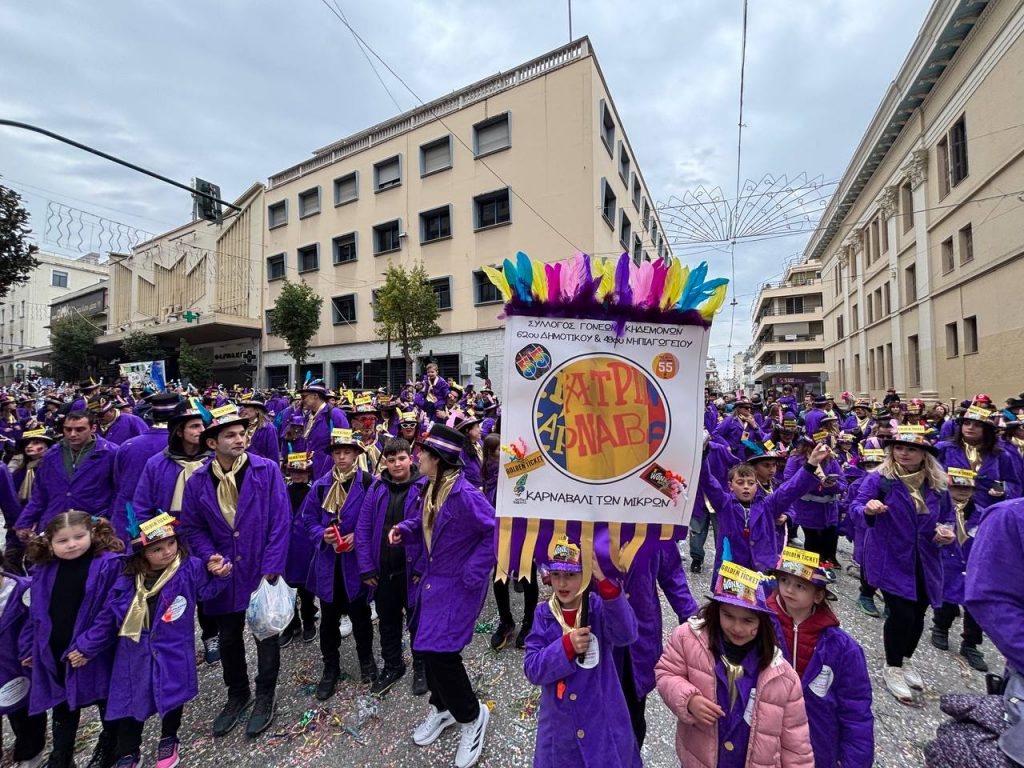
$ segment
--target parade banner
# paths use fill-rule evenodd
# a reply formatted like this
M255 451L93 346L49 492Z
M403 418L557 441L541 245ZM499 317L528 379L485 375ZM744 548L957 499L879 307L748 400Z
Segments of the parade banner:
M166 390L165 365L164 361L146 361L119 365L119 374L128 379L130 386L140 386L144 388L161 392Z

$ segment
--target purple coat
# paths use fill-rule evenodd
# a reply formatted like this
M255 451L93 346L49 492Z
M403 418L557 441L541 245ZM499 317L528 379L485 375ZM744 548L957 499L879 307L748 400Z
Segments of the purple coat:
M866 528L862 569L868 583L882 590L913 601L918 598L916 584L916 559L921 561L929 603L936 609L942 602L942 570L939 547L933 540L937 523L952 523L953 516L948 492L937 492L929 488L924 489L927 514L918 514L914 503L902 482L897 479L887 479L874 470L864 478L851 505L851 513L864 517ZM889 507L886 512L872 516L864 515L864 506L873 499L881 500Z
M102 437L115 445L119 445L131 438L145 433L149 428L145 421L133 414L120 413L106 431L98 430Z
M524 665L525 675L531 684L542 686L534 756L534 768L569 768L577 766L591 766L595 768L638 768L643 765L631 726L629 714L616 669L613 652L634 642L637 637L638 620L624 595L606 601L592 592L589 596L589 621L593 638L599 643L599 663L593 669L584 669L568 659L563 646L563 633L547 602L540 603L535 610L533 626L527 638ZM557 690L560 680L565 684L562 698L558 698Z
M828 489L817 483L793 500L788 510L784 509L796 523L802 527L819 530L839 525L839 502L848 487L841 465L833 458L821 466L825 475L838 475L838 480L835 486ZM795 454L787 462L784 474L786 480L798 474L806 462L806 458Z
M93 448L70 478L64 467L62 446L58 443L46 452L37 469L31 497L17 520L17 528L29 528L40 532L52 518L70 509L84 511L96 516L109 517L114 492L113 469L116 447L102 438L97 437Z
M6 530L6 540L9 545L17 545L18 541L16 533L16 522L22 510L22 506L17 494L18 486L7 465L0 461L0 505ZM24 478L24 470L20 475Z
M0 716L28 706L31 674L29 668L22 666L21 660L31 656L32 634L29 625L30 579L4 572L2 576L4 586L10 584L13 588L0 615Z
M355 549L340 554L322 538L329 525L339 523L338 527L343 536L355 532L361 508L372 478L361 470L356 470L347 495L339 514L340 520L322 507L322 503L333 484L333 474L329 473L314 482L300 510L300 520L308 541L314 546L314 555L309 567L305 587L323 601L332 602L336 600L334 593L334 577L337 559L341 558L341 570L347 595L350 600L358 598L364 591Z
M717 406L711 403L706 406L704 413L704 428L710 433L714 433L718 427L719 421L719 414Z
M475 450L464 447L461 454L463 462L463 475L468 482L475 487L482 490L483 486L482 465L480 460L477 455Z
M280 464L280 448L278 434L272 423L267 422L256 429L248 447L249 452L267 459L275 463Z
M191 553L205 563L214 554L221 554L233 564L232 576L228 588L204 604L204 610L210 616L245 611L263 575L284 575L291 519L289 500L279 466L251 453L241 487L234 528L229 526L219 508L211 466L213 459L192 475L186 483L182 507L180 533L187 543Z
M1020 478L1017 469L1017 464L1007 450L1002 448L996 453L985 457L981 464L976 481L976 489L973 497L975 505L982 511L993 504L1003 500L1021 496ZM953 442L940 442L936 447L939 452L939 461L946 468L954 467L967 469L971 467L963 447ZM993 497L988 492L996 481L1004 481L1005 497Z
M704 453L702 466L706 466L710 475L718 481L720 486L724 487L729 469L740 462L725 444L715 439L710 439ZM704 519L708 513L703 484L698 484L696 498L692 513L692 517L696 519Z
M958 539L948 546L942 547L940 553L943 572L943 601L957 605L962 605L964 600L967 566L976 533L988 509L978 509L972 500L968 509L965 524L968 536L962 546ZM978 562L975 567L986 567Z
M196 600L206 601L227 587L231 577L214 578L198 558L189 556L159 592L150 629L143 630L138 642L118 635L135 592L135 576L122 573L113 585L105 607L91 626L72 643L86 658L113 651L113 668L117 672L111 676L106 716L109 720L128 718L143 722L155 714L162 716L194 698L198 693L194 635Z
M360 576L372 574L377 577L380 573L380 555L388 533L384 528L390 494L389 485L386 479L377 478L366 493L356 527L355 543L357 563ZM412 484L406 496L404 510L404 518L412 517L420 494L427 481L426 476L419 476ZM405 547L408 595L414 595L418 590L412 583L415 550L411 547ZM369 587L367 599L372 600L373 588ZM410 596L410 605L414 602Z
M998 503L989 508L980 526L971 551L965 590L965 606L1006 659L1009 666L1019 673L1024 669L1024 644L1020 641L1024 632L1024 570L1018 566L1024 561L1024 499L1015 499ZM994 567L995 563L1005 567Z
M113 474L115 490L110 517L111 523L122 540L128 544L126 502L133 500L148 460L166 447L168 438L168 428L151 426L145 433L129 439L119 446L115 457ZM138 518L142 521L153 515ZM133 502L136 513L140 510Z
M493 547L494 511L482 493L460 476L456 481L435 519L431 538L432 546L427 550L422 530L423 497L427 486L415 487L410 490L410 498L416 498L413 515L398 525L405 545L420 549L413 570L420 574L418 600L418 626L413 643L415 651L459 652L472 641L476 619L482 608L488 592L491 571L496 561Z
M170 511L177 479L182 469L174 460L169 457L165 447L146 460L132 498L133 508L140 522L153 518L158 510Z
M730 415L725 418L717 427L714 433L717 436L737 455L746 449L742 446L741 440L745 431L749 435L757 436L757 430L749 427L734 416Z
M310 542L306 534L300 514L303 503L308 496L311 487L309 483L297 483L287 482L286 487L290 502L291 518L287 562L284 574L287 583L291 586L296 587L300 586L305 587L306 581L315 552L315 547Z
M71 709L78 709L106 698L109 690L113 653L109 651L97 654L83 667L75 669L63 659L67 651L74 650L74 639L60 660L65 666L65 685L59 682L57 665L49 646L52 624L49 614L52 592L58 566L56 559L34 566L32 574L30 617L32 637L32 679L29 704L31 715L43 712L66 700ZM123 557L104 551L93 558L88 573L84 597L74 624L72 638L76 638L93 624L108 599L110 591L123 567Z
M427 377L425 375L422 380L423 384L423 390L415 393L414 398L415 404L422 410L426 412L429 418L433 419L437 405L439 403L443 405L446 401L450 388L446 380L442 377L438 376L433 386L429 385ZM436 398L433 402L427 400L427 393L432 391Z

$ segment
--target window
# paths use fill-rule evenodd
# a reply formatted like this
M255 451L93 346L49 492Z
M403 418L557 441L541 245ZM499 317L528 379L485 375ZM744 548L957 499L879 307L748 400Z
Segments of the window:
M888 253L889 249L889 244L888 223L886 218L883 214L879 219L880 223L880 245L882 253Z
M429 211L420 214L420 238L421 244L451 238L451 206L446 206Z
M844 317L840 314L836 319L837 339L842 339L845 337L844 326Z
M333 181L334 206L340 206L358 199L358 171L352 171L354 172L338 178Z
M889 383L894 383L893 354L893 346L890 342L885 345L885 370L888 371L888 380L883 382L883 386L888 386Z
M631 246L631 238L632 232L631 223L626 214L625 210L620 210L620 225L619 229L620 235L619 237L621 246L628 251Z
M853 304L851 308L851 331L856 333L859 329L859 321L858 304Z
M481 229L510 223L510 197L508 188L501 190L481 195L474 198L474 219L475 229Z
M314 271L319 269L319 243L297 249L297 267L299 273Z
M267 366L266 371L268 386L272 388L286 388L291 377L290 365L284 365L282 366Z
M955 266L953 239L948 237L941 245L941 253L943 274L947 274L953 271Z
M936 152L938 179L938 186L940 199L948 195L950 188L949 148L948 137L944 136L936 145Z
M879 223L877 219L871 223L870 231L868 234L869 243L868 241L869 253L868 262L872 263L879 258Z
M891 312L891 298L890 283L887 281L883 286L883 291L882 295L883 301L883 316L888 316Z
M299 216L300 219L320 213L320 186L298 193Z
M632 179L632 199L633 205L639 214L641 208L641 185L637 174L633 174Z
M911 303L917 300L916 269L916 265L910 265L904 269L904 286L905 304Z
M267 277L268 281L284 278L286 271L286 255L282 253L267 258Z
M650 221L651 213L650 206L647 200L644 198L642 206L642 226L645 231L650 228Z
M902 229L904 234L910 231L914 227L913 208L913 199L912 188L910 182L904 182L900 188L900 206L903 224Z
M272 335L272 328L271 317L272 309L268 309L264 311L265 319L265 331L268 335Z
M421 177L452 168L452 152L451 137L447 136L441 139L420 146L420 169Z
M362 384L362 373L363 363L361 359L354 361L333 362L331 366L334 379L334 386L339 387L343 385L348 388L361 388ZM394 359L391 364L394 365Z
M785 299L785 314L799 314L805 312L804 308L803 297L791 297Z
M959 230L959 240L960 264L963 265L973 260L974 256L973 251L973 236L972 225L968 225Z
M602 198L601 207L602 215L609 227L614 231L615 227L615 215L617 199L606 179L602 177L601 182L601 192Z
M401 155L396 156L374 164L374 186L375 192L378 192L401 185Z
M858 257L856 249L850 247L849 252L849 258L848 262L849 266L849 276L851 279L851 289L852 287L852 279L857 276L857 261Z
M618 143L618 172L620 177L628 190L630 185L631 163L625 147L624 142L620 140Z
M601 131L601 137L610 157L613 154L615 143L615 123L608 105L603 98L600 101L600 119L599 123Z
M357 247L358 233L353 232L338 236L332 239L332 254L333 264L337 265L357 261Z
M434 279L428 281L428 283L435 293L438 303L439 310L450 310L452 307L452 300L451 277L442 277Z
M846 379L845 361L842 357L836 362L838 363L839 383L840 389L845 390L847 386Z
M373 227L374 245L374 256L390 252L399 250L401 247L401 235L400 220L394 220Z
M377 309L377 300L380 289L373 289L371 292L371 299L370 304L371 306L372 318L375 322L379 320Z
M862 388L861 373L860 358L860 354L854 354L854 386L856 391L860 392Z
M866 307L867 313L866 324L870 325L875 319L875 293L868 294Z
M945 325L946 349L946 354L947 358L956 358L959 354L959 344L957 323L953 322Z
M69 280L69 273L64 271L56 270L51 270L51 287L67 288Z
M964 318L964 354L974 354L978 352L978 341L977 316L972 316Z
M967 142L965 117L961 116L952 127L949 133L949 166L951 186L956 186L968 176Z
M908 358L908 368L909 382L911 386L920 386L920 354L919 337L916 335L912 335L907 338Z
M332 321L333 325L338 325L356 323L356 294L348 294L331 298L332 306Z
M640 236L634 233L633 237L632 258L634 263L638 266L642 263L642 245Z
M268 228L273 229L287 224L287 200L283 200L268 206Z
M510 124L509 114L506 113L474 125L474 154L478 157L506 149L511 146Z
M481 269L473 273L474 281L474 303L478 305L497 303L501 301L501 296L497 287L491 283L488 277Z

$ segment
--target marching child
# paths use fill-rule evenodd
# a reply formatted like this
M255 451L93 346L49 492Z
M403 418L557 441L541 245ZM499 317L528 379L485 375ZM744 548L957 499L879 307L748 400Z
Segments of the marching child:
M161 718L161 735L156 754L156 768L172 768L179 763L178 735L184 704L199 695L195 661L195 615L197 600L213 597L225 587L232 567L220 554L213 555L206 564L195 557L190 557L174 531L177 520L165 512L139 525L129 521L133 552L124 563L122 575L114 585L96 622L73 641L74 650L67 655L74 669L87 669L95 657L115 649L106 717L117 726L116 768L138 768L141 760L141 743L145 721L157 713Z
M73 767L74 746L82 708L96 703L104 726L89 763L99 766L111 766L116 760L114 723L104 718L111 675L112 651L99 653L87 667L77 668L68 660L74 638L94 624L122 567L117 553L123 551L123 544L107 521L77 510L70 510L50 518L42 534L30 541L26 551L27 561L34 565L30 594L31 656L22 660L23 665L31 667L29 714L40 714L51 708L53 746L48 763L54 768Z
M830 452L827 458L819 463L814 470L818 480L818 485L807 490L792 503L790 514L803 531L806 549L818 553L826 570L829 580L834 582L838 540L839 502L848 487L841 465ZM784 475L787 479L799 474L814 446L824 441L831 442L834 436L831 430L836 423L835 417L830 414L822 418L820 422L822 429L811 438L804 436L797 444L788 461Z
M655 669L658 692L677 719L676 749L681 765L726 768L815 766L800 680L779 649L759 574L729 562L722 564L712 599L698 614L674 630Z
M317 610L314 596L306 587L309 565L314 555L314 548L306 534L302 524L300 512L311 486L312 460L308 452L288 453L285 466L287 481L287 489L292 511L288 556L284 575L287 584L297 589L297 598L293 621L283 632L280 639L281 648L286 647L298 634L305 643L313 641L317 635Z
M31 633L29 627L30 579L4 571L0 576L0 714L7 717L15 737L13 756L15 768L37 768L43 764L47 721L46 713L29 715L30 670L22 665L22 660L31 657Z
M873 763L874 744L871 685L863 651L859 644L839 626L839 621L827 602L834 599L816 553L786 547L774 572L779 589L766 600L775 615L778 638L783 653L801 678L816 768L869 768Z
M637 619L619 586L604 577L596 558L592 566L597 581L596 590L585 589L579 548L563 535L556 544L548 566L554 592L549 601L537 607L532 629L526 639L525 674L531 684L542 686L534 760L535 767L593 764L612 767L642 765L637 743L629 724L629 715L613 656L613 648L630 645L637 639Z
M846 508L847 530L852 531L853 551L853 559L859 567L859 587L858 608L866 614L874 618L882 618L880 614L874 600L877 589L867 581L864 565L864 546L867 530L864 514L856 515L851 507L851 501L856 498L860 486L869 473L881 464L885 457L885 452L878 438L869 436L865 441L858 464L864 475L856 479L850 484L844 504Z

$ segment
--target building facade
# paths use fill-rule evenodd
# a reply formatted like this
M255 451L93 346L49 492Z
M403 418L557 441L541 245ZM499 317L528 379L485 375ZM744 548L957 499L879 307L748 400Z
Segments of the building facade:
M270 177L266 193L265 311L272 307L286 279L304 281L325 298L321 323L307 363L296 371L281 339L263 334L263 384L274 386L301 380L309 371L332 386L373 387L387 384L388 349L376 334L371 300L389 264L424 265L439 300L441 335L424 341L417 374L428 356L438 361L443 375L469 382L477 361L487 356L493 385L500 390L503 349L500 296L481 270L521 251L543 261L561 260L577 250L609 257L629 251L636 261L670 253L654 204L588 39L583 38L506 72L474 84L314 152L312 158ZM392 386L405 382L401 350L391 346Z
M1022 0L936 0L911 50L868 127L804 256L821 262L826 367L836 388L878 398L891 386L906 396L948 400L985 392L998 401L1024 390L1024 322L1016 310L1024 276L1024 4Z

